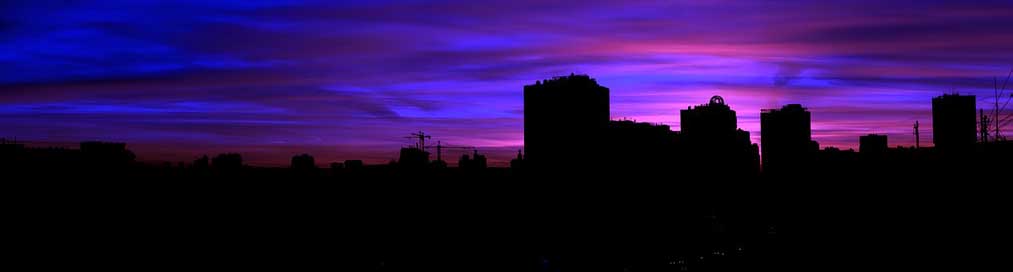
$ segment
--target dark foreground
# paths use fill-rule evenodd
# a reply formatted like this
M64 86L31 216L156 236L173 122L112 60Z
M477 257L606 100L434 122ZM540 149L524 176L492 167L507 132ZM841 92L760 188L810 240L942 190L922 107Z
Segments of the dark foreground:
M8 258L40 271L65 268L115 270L186 269L246 269L372 271L625 271L864 270L975 269L1008 267L1010 236L1010 199L1005 179L985 176L959 178L950 171L916 175L857 171L800 179L776 179L758 176L729 178L619 174L587 175L538 175L495 169L467 173L455 170L409 172L367 168L358 173L249 168L229 171L141 168L123 172L10 170L5 191Z

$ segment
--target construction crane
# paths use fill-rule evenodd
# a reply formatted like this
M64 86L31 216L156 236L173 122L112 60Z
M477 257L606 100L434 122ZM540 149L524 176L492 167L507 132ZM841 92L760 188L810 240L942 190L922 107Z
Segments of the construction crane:
M428 146L431 147L435 147L437 151L437 161L442 161L442 153L443 149L457 149L470 150L474 150L477 154L477 150L475 147L469 146L450 146L442 145L441 141L438 141L438 142L436 146Z
M404 137L406 138L413 139L417 139L418 141L416 144L416 148L417 148L424 151L424 148L426 148L425 141L427 139L431 139L431 135L428 135L421 131L420 131L416 133L411 133L411 136Z
M425 151L426 148L436 148L437 156L437 161L442 161L442 154L444 149L453 149L472 150L477 156L477 148L472 146L453 146L443 145L441 141L437 141L437 145L433 146L426 146L426 139L432 139L432 135L429 135L421 131L415 133L411 133L411 136L404 137L418 141L415 143L415 147L420 150Z

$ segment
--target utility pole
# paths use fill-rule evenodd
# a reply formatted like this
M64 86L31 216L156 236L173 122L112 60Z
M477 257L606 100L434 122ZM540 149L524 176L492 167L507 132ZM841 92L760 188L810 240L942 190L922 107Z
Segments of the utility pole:
M920 148L920 140L919 123L920 122L916 121L913 127L914 129L914 133L916 140L916 144L915 148L918 149Z
M979 109L979 114L980 118L979 125L979 132L982 144L988 142L989 130L990 129L989 124L989 116L985 115L983 111L983 109Z
M437 161L442 161L442 148L441 141L438 141L437 148Z

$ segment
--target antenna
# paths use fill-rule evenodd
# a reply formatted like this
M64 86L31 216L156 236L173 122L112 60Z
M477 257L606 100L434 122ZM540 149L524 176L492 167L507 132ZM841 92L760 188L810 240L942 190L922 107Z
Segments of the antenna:
M920 148L920 140L919 123L920 122L916 121L913 126L915 138L916 138L916 143L915 147L916 149Z
M985 116L983 109L979 109L979 120L980 118L979 125L980 142L984 143L988 142L989 130L989 116Z

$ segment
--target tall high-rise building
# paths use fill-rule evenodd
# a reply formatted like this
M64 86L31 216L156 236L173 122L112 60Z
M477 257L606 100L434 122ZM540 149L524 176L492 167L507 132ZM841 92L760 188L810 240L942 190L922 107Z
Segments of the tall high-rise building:
M788 104L779 109L766 109L761 111L761 145L763 169L767 173L796 172L790 170L801 170L805 163L810 161L809 156L813 148L813 143L811 137L811 113L798 104Z
M524 151L527 165L533 169L581 167L601 159L595 152L605 143L605 133L609 123L609 89L600 85L588 75L572 75L543 80L524 87Z
M945 151L969 150L973 148L977 138L975 106L975 96L971 95L945 94L941 96L933 98L932 102L933 136L933 141L936 148Z

